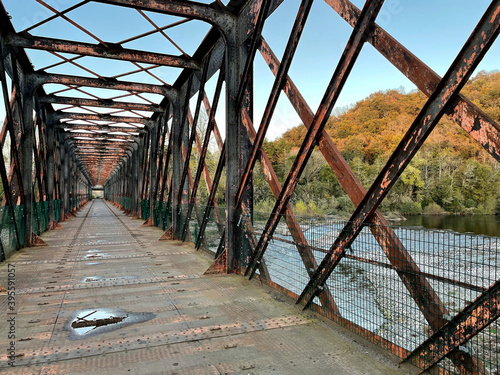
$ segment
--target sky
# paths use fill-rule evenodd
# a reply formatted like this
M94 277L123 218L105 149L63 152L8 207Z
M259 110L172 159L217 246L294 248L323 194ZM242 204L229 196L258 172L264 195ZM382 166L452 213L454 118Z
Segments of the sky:
M491 1L483 0L386 0L376 22L442 77L445 73ZM352 28L322 0L315 0L289 74L314 112L317 108L351 33ZM365 44L356 64L335 106L336 110L342 111L377 91L392 89L398 89L410 92L417 88L369 44ZM88 28L94 34L107 42L119 42L137 34L151 30L152 26L132 9L112 7L104 4L90 3L66 15ZM263 36L280 59L300 3L300 0L287 0L266 20ZM16 30L20 31L51 15L51 12L33 0L1 0L11 16ZM257 54L254 65L254 122L257 127L265 107L274 78L261 56ZM177 28L167 30L168 36L188 54L192 54L209 29L209 24L197 21L192 21ZM302 123L300 119L282 93L267 135L267 139L275 139L289 129ZM57 19L30 32L36 35L96 43L96 41L66 21ZM179 50L159 34L138 41L127 43L124 47L178 55ZM100 59L87 57L81 60L82 64L104 75L114 75L135 69L129 62L107 62ZM500 69L500 44L497 40L477 70L491 71ZM45 52L30 50L29 55L36 69L61 60ZM180 70L173 68L162 68L154 70L157 76L169 83L173 83ZM174 17L146 12L148 16L161 27L179 19ZM76 0L44 0L59 11L80 2ZM64 74L92 75L78 68L66 65L53 71ZM143 79L149 83L160 83L143 72L124 80ZM209 97L213 96L217 76L208 81L206 89ZM217 120L222 131L224 119L222 103L218 112ZM361 8L365 1L353 0L353 4ZM55 91L58 86L46 87L47 92ZM4 116L3 106L0 110L0 118ZM151 94L151 100L159 100Z

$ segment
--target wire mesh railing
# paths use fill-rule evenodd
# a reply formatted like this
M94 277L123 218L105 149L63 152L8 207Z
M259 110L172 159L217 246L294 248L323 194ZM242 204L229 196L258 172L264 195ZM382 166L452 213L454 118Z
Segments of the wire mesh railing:
M17 206L4 206L0 207L0 239L2 254L2 258L5 259L9 257L14 251L24 246L24 234L25 230L24 225L24 217L25 213L24 209L24 205L19 205Z
M335 303L336 309L325 309L317 296L313 301L312 309L344 325L380 345L403 357L418 349L425 342L438 336L440 332L430 323L434 318L446 323L474 304L480 296L500 298L489 289L500 279L500 238L441 230L430 230L412 227L385 227L368 224L345 253L325 284ZM269 273L270 284L298 297L310 280L311 270L306 269L304 255L309 253L316 265L320 264L347 222L333 218L303 217L281 215L279 223L266 249L264 261ZM191 241L198 247L215 254L220 245L225 223L225 208L197 205L190 210L187 204L179 207L178 216L187 241ZM491 374L500 373L500 322L492 318L477 334L465 337L457 348L463 353L467 353L474 363L480 363L477 373ZM242 217L238 224L245 235L260 238L270 214L254 211L251 224ZM173 211L170 202L154 202L153 224L165 230L171 227ZM459 374L456 357L449 356L438 362L437 373ZM142 219L149 218L149 201L143 199L141 206ZM415 296L430 293L432 300L423 301ZM416 290L423 285L429 289L424 292ZM410 259L413 267L402 267ZM437 344L431 347L438 351L443 349ZM419 357L414 362L421 365ZM302 256L297 250L300 245ZM398 259L397 254L405 255Z
M7 205L0 207L0 261L7 259L15 251L25 246L25 205L9 206ZM39 235L49 229L50 222L49 213L49 202L43 201L34 203L31 217L32 229L34 234ZM61 200L53 200L52 219L58 222L62 220ZM78 201L76 197L70 204Z
M381 230L373 225L366 225L328 279L326 285L336 304L340 317L354 324L348 325L358 332L365 331L367 337L398 353L412 352L435 332L422 312L422 307L441 303L443 315L435 318L450 320L473 302L500 278L500 238L444 231L397 227ZM267 248L264 257L272 282L299 296L309 281L308 273L297 249L295 228L287 224L289 217L282 215L278 226ZM319 265L347 222L330 218L295 217L295 221L300 224L299 230ZM497 318L490 325L459 347L484 366L484 373L498 373L500 369L500 326ZM431 301L416 301L400 276L401 272L410 272L395 268L392 263L402 263L407 259L393 259L391 264L380 243L385 244L385 251L394 254L387 244L394 244L393 238L384 238L384 233L394 233L418 267L407 280L412 277L427 280L437 297ZM270 214L254 212L254 224L255 234L258 239ZM459 374L455 363L447 358L439 362L440 369ZM318 298L314 299L316 310L325 313ZM330 311L326 314L332 318L337 313ZM403 350L394 350L394 345Z

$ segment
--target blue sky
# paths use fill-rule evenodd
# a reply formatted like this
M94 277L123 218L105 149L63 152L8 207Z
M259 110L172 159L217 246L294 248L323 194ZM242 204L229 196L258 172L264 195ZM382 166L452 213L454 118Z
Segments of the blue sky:
M381 26L440 75L444 74L491 1L481 0L470 1L462 0L386 0L377 20ZM322 0L316 0L313 6L289 74L314 111L317 107L352 30L350 26ZM345 108L379 90L402 88L407 91L415 90L415 86L369 45L365 45L337 104L337 108ZM152 26L134 10L92 3L67 14L105 41L118 42L137 34L151 30ZM281 57L300 2L299 0L286 0L266 22L263 34L277 56ZM12 16L15 27L19 31L52 14L33 0L1 0ZM257 126L263 112L274 78L259 54L255 62L255 112L254 119ZM192 54L208 29L208 25L197 21L192 21L177 28L168 30L168 34L187 54ZM268 133L268 139L275 139L287 129L302 123L283 94ZM96 43L93 39L65 21L59 19L32 31L36 35L78 40ZM128 43L125 47L175 54L181 53L163 37L157 34L140 41ZM118 62L105 62L96 58L85 58L80 61L86 66L104 75L114 75L134 69L130 63ZM500 45L497 41L477 70L489 71L500 69ZM37 69L59 60L45 52L28 52ZM155 75L172 84L180 70L171 68L155 69ZM178 18L152 13L146 14L160 26L174 22ZM44 0L56 9L61 10L80 2L75 0ZM91 75L78 68L67 65L53 71L65 74ZM127 80L139 78L151 83L159 83L143 72L134 77L123 78ZM216 76L207 85L208 94L213 93ZM220 110L218 120L220 128L225 118ZM354 4L361 8L365 1L353 0ZM3 118L3 107L0 114Z

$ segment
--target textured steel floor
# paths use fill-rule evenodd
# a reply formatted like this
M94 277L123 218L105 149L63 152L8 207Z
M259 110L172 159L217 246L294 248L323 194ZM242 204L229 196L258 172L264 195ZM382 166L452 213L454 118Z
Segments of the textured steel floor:
M303 313L276 293L238 276L202 276L212 261L206 254L195 251L191 244L157 241L162 234L158 228L141 227L142 221L130 219L114 207L101 200L95 200L87 205L74 220L63 223L64 230L51 231L42 236L49 246L24 249L0 265L0 285L7 287L8 267L15 270L13 280L16 288L15 309L9 313L8 297L5 292L0 294L0 372L16 374L298 374L411 374L419 372L410 365L399 366L397 359L338 326L318 320L310 313ZM125 318L121 322L95 327L73 329L71 324L88 314L87 320L115 317ZM10 341L15 341L15 367L8 367ZM9 340L9 318L14 318L15 340Z

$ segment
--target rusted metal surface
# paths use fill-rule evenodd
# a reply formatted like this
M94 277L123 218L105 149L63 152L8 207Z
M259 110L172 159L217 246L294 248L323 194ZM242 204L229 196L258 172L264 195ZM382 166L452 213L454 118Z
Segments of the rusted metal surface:
M201 247L208 220L214 221L221 236L213 269L217 273L253 273L258 268L261 281L306 305L318 293L322 306L313 305L314 310L348 327L400 356L409 354L400 347L342 317L328 290L317 291L341 257L396 271L431 328L439 350L430 354L431 339L423 343L416 356L427 368L446 356L453 360L459 373L486 373L484 366L460 347L489 323L471 324L471 319L481 314L496 313L484 287L421 271L385 219L376 209L435 123L435 119L425 120L427 125L414 127L409 130L408 143L400 147L367 193L323 128L363 43L368 42L433 101L443 82L456 79L448 75L443 80L400 43L373 21L383 1L367 1L362 12L348 0L325 0L354 30L317 113L313 114L301 94L287 75L312 1L303 0L280 62L261 35L267 18L279 7L289 5L281 1L254 0L202 3L189 1L131 0L108 0L84 1L64 9L57 9L43 0L34 0L51 15L22 30L15 30L2 4L0 8L0 78L6 116L0 136L0 145L9 158L0 161L0 175L5 194L3 215L15 216L15 206L21 204L26 207L23 224L27 228L23 239L18 232L17 221L13 223L18 248L35 243L48 209L48 230L58 227L54 217L71 219L91 197L91 185L104 185L104 195L133 218L143 217L150 226L154 221L157 207L173 207L173 224L162 239L189 238L189 219L194 208L199 230L196 246ZM354 225L343 230L319 268L309 244L288 202L313 149L317 145L355 206ZM465 69L454 71L460 84L441 94L440 108L428 110L431 115L449 115L494 157L500 161L499 125L459 92L479 56L484 54L499 31L497 26L484 27L475 47L476 56L465 56ZM286 94L309 132L282 188L262 145L282 90ZM300 297L274 283L262 256L280 218L284 213L291 240L273 238L295 245L311 280ZM141 33L110 43L105 35L99 35L76 21L74 10L91 7L92 2L129 8L147 27ZM455 318L464 320L452 329L443 317L450 313L431 286L429 280L447 283L482 293L471 310L467 308ZM252 172L258 159L276 201L273 213L262 234L256 232L252 220L253 209ZM255 53L258 48L276 77L257 133L253 127L254 75ZM345 246L366 223L371 223L370 228L390 262L378 261L344 253ZM175 27L201 21L213 25L192 56L170 33ZM37 36L38 28L56 20L64 21L89 37L92 43ZM87 56L127 62L131 70L104 77L86 65ZM172 46L178 55L125 48L127 44L149 36L157 36ZM24 51L32 49L44 51L56 61L36 71ZM212 134L221 153L212 183L206 160ZM202 142L196 129L202 102L210 118ZM205 83L219 73L213 109L205 92ZM225 174L225 219L221 215L215 196ZM179 69L180 73L173 83L155 69L165 66ZM498 24L498 2L494 0L483 18ZM193 143L200 158L194 179L191 174ZM59 74L61 66L84 72L85 77ZM203 175L209 197L201 202L199 185ZM189 114L189 100L197 95L194 119ZM221 115L226 131L220 132L214 117ZM176 16L175 21L160 25L162 15ZM226 106L217 105L224 83ZM62 85L48 95L45 90L50 84ZM1 243L0 260L8 255ZM468 337L456 340L465 327ZM161 14L153 19L149 12Z
M226 161L225 146L224 142L221 152L216 171L213 181L212 190L209 195L207 204L207 208L205 211L202 221L200 225L200 235L198 240L196 243L196 248L199 249L201 245L201 239L200 239L204 232L209 219L210 213L214 205L215 197Z
M379 211L375 211L370 221L375 225L369 227L393 266L400 275L401 279L431 326L436 330L445 323L442 316L448 313L444 305L427 280L422 274L419 268L389 225L387 221ZM366 193L366 189L362 185L327 133L323 131L319 140L318 146L325 159L334 172L343 188L356 206L360 203ZM314 115L292 80L288 76L284 90L306 127L310 128ZM278 60L266 41L262 38L261 53L271 70L276 75L279 64Z
M284 84L304 27L310 10L312 5L312 0L304 0L301 4L285 49L282 62L279 66L277 74L267 102L257 134L256 134L251 153L240 183L237 194L237 201L236 205L239 206L245 189L250 178L254 166L257 160L257 155L260 151L273 114L279 99L282 88Z
M169 96L175 95L175 91L171 88L159 85L140 83L135 82L117 81L94 78L53 74L43 73L32 73L31 77L36 87L39 86L50 83L56 83L66 85L73 85L85 87L92 87L96 88L120 90L138 92L150 93Z
M68 97L51 95L46 95L39 99L40 103L53 104L65 104L76 107L86 106L93 107L111 108L135 111L144 111L161 112L164 110L161 106L154 104L142 104L138 103L122 102L109 99L92 99Z
M194 204L194 200L197 194L198 186L203 172L207 186L208 192L210 195L213 189L213 188L205 161L212 132L215 126L215 114L217 109L222 88L224 74L223 76L223 69L219 75L215 90L213 105L210 112L207 126L205 130L205 136L202 147L199 147L199 141L197 136L196 127L198 117L202 101L206 96L202 85L200 88L199 97L197 103L195 118L192 124L192 127L197 147L198 155L198 166L191 194L187 219L184 224L183 233L183 238L185 238L188 229L191 211ZM222 220L215 201L214 200L216 218L220 226L222 226Z
M192 19L200 19L211 23L221 28L227 27L227 23L230 23L230 15L223 11L202 3L177 1L173 0L174 1L165 2L157 0L144 0L139 3L132 0L94 0L94 1L107 4L124 6L136 9L147 10L173 15L186 17Z
M365 221L377 208L383 198L415 154L423 142L446 111L453 103L454 99L497 36L500 25L500 2L493 2L468 40L434 93L424 106L408 131L384 167L340 234L315 274L302 293L299 302L304 302L307 306L317 292L317 287L324 283L335 267L345 250L361 230Z
M196 104L195 113L193 121L187 121L189 123L191 122L191 131L187 145L187 148L184 160L184 166L181 178L180 185L183 186L185 182L188 172L190 169L189 163L190 163L193 145L194 144L197 132L198 121L204 92L204 88L206 80L206 76L209 58L205 59L201 80L201 85ZM182 239L185 240L185 235L191 212L193 205L191 204L188 209L188 211L182 234ZM199 178L194 187L196 191L198 187ZM196 198L196 194L190 194L194 197L190 202ZM181 199L179 196L179 203Z
M106 121L117 123L133 123L147 125L151 126L151 120L141 117L112 116L111 115L103 114L96 115L96 114L79 113L75 113L62 111L58 111L50 115L52 116L49 118L57 122L62 119L81 120Z
M308 275L311 277L314 271L318 266L310 247L300 226L289 204L285 205L286 222L293 240L292 244L296 246ZM261 165L269 185L276 199L278 199L282 188L277 176L267 155L263 149L259 154ZM335 313L341 315L328 288L318 294L322 305ZM243 122L245 125L251 141L255 143L256 135L255 130L247 112L243 114ZM252 227L250 230L251 221L245 219L247 226L247 233L251 234L254 239L256 234ZM258 243L256 240L252 248L255 249Z
M9 35L6 40L7 45L14 47L19 47L76 54L87 56L138 62L183 68L194 69L199 69L199 65L195 62L183 56L175 56L148 52L137 50L133 50L125 49L119 45L108 43L101 45L95 45L88 43L77 42L48 38L38 37L15 34L16 35Z
M249 30L251 33L250 41L246 55L238 87L236 93L235 104L236 109L239 109L247 92L247 87L249 82L255 56L258 46L258 42L265 23L266 17L270 7L272 0L261 0L258 9L257 19L254 25L252 25L253 30Z
M301 173L311 154L316 144L318 135L322 132L335 103L351 70L364 42L364 36L368 31L384 1L371 1L367 2L348 42L341 59L336 69L309 130L281 191L280 196L276 203L271 216L266 225L264 232L259 241L259 244L254 253L251 262L248 266L245 274L252 277L258 263L261 259L271 236L275 229L279 221L279 214L283 212L285 206L288 202L300 177Z
M500 317L500 281L497 281L474 301L470 304L431 336L409 355L405 360L414 361L418 361L419 366L426 370L434 366L442 359L450 354ZM474 364L463 365L461 369L462 373L467 373L474 369Z
M380 53L409 79L426 95L430 97L438 85L441 79L435 72L377 24L375 23L373 33L367 37L367 42L371 43ZM480 144L498 161L500 161L500 126L468 99L459 93L456 101L447 113ZM360 10L348 0L325 0L334 10L353 27Z

